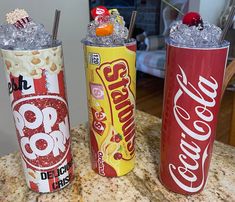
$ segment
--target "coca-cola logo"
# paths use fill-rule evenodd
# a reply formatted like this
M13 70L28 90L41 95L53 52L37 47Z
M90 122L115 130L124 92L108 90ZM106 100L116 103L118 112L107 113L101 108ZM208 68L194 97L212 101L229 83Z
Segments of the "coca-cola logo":
M123 59L119 59L111 62L103 64L98 68L97 67L97 72L101 79L105 88L108 98L110 106L110 110L112 122L113 125L115 117L118 119L122 129L122 133L124 136L127 143L127 148L130 153L130 156L134 154L135 124L134 112L135 110L135 98L132 92L130 87L131 83L131 79L129 73L129 67L127 61Z
M199 76L199 80L197 86L192 85L192 83L188 81L187 77L182 67L178 65L181 73L176 75L176 79L180 87L174 97L174 104L173 111L175 119L178 125L182 130L181 134L176 134L180 136L180 146L181 152L178 156L178 163L169 163L169 171L172 178L179 187L188 192L194 193L199 191L204 185L206 180L205 177L205 164L208 159L208 150L209 144L204 144L207 145L203 148L199 147L199 142L206 142L211 136L212 130L210 124L214 119L213 109L216 105L216 101L218 85L217 81L211 76L208 78L204 78L203 76ZM197 104L194 109L189 113L185 107L180 105L180 99L182 99L182 95L186 96ZM188 122L192 123L192 127L190 129L185 123ZM198 171L202 172L202 177L197 176ZM192 114L193 110L195 114Z
M69 150L70 143L69 136L69 129L68 110L67 106L66 101L61 98L57 96L52 96L47 95L43 96L37 96L33 97L23 98L15 102L12 107L16 128L22 156L27 163L34 168L42 170L50 169L62 163L67 154Z

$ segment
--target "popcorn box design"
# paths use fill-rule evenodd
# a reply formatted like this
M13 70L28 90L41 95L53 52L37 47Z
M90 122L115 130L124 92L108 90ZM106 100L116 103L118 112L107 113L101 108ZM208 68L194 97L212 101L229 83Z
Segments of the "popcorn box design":
M70 134L69 116L64 77L64 71L62 45L59 46L41 50L25 51L1 50L8 84L8 88L16 129L22 160L24 170L27 184L33 191L40 192L51 192L59 190L69 184L73 177L73 164L70 145Z
M135 149L134 145L135 137L135 108L136 86L136 70L135 66L136 52L136 44L134 41L123 46L115 47L100 47L84 45L86 78L87 84L88 106L89 116L90 136L92 167L94 171L103 176L112 177L125 175L134 168L135 160Z

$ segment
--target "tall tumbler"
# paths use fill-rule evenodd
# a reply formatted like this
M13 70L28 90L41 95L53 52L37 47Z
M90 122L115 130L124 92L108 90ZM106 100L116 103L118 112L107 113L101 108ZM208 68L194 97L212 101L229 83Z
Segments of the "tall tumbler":
M51 192L59 190L69 184L73 177L73 165L70 144L71 146L70 135L69 116L64 79L64 70L62 46L59 46L46 49L36 50L1 50L5 69L12 110L19 144L26 181L30 189L37 192Z
M200 48L180 47L172 45L168 43L167 48L166 79L165 81L163 119L161 135L161 149L160 172L160 180L165 187L174 192L186 195L194 194L203 190L206 183L211 159L213 143L216 135L217 118L220 104L222 87L229 47L229 43L225 42L219 48Z
M88 105L90 132L90 143L92 167L94 171L103 176L112 177L124 175L129 172L134 168L135 158L135 149L134 145L135 137L135 112L136 78L136 70L135 66L136 56L136 41L132 41L123 46L107 47L103 47L88 45L84 44L84 49L85 65Z

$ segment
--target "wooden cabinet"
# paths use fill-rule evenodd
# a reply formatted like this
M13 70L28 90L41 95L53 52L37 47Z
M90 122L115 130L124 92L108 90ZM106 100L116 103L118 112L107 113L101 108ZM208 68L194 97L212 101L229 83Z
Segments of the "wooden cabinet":
M230 29L228 32L227 36L226 37L226 41L227 39L230 43L230 47L229 56L230 58L234 58L235 60L235 29Z

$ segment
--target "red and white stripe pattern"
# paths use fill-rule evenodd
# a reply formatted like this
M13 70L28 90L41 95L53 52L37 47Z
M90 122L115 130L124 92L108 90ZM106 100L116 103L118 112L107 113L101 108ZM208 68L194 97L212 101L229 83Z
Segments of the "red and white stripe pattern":
M68 175L70 177L70 181L72 180L74 169L73 165L65 172L59 176L51 179L41 179L41 172L45 173L48 171L42 170L36 170L28 165L24 160L22 157L22 162L24 173L25 171L26 182L29 187L33 190L37 192L46 193L55 191L55 188L59 189L58 190L68 185L69 183L64 184L62 187L58 187L63 183L59 183L59 181L63 181ZM57 174L57 169L59 169L65 166L69 163L70 165L73 164L72 161L71 148L70 148L67 156L64 161L61 165L54 169L54 173Z
M31 88L27 90L24 90L23 88L22 93L22 95L30 95L35 93L34 79L30 77L26 76L24 76L24 80L26 80L28 84L28 86L31 86Z
M11 78L10 74L6 73L6 80L9 88L9 84L11 83ZM10 100L10 102L13 103L14 99L13 93L11 93L9 94Z
M21 98L33 95L45 95L56 94L65 99L66 100L65 88L64 79L64 75L63 71L61 71L57 74L55 73L53 74L44 70L43 69L42 76L42 77L38 79L27 76L23 76L23 79L27 81L28 85L28 86L32 86L29 89L20 91L20 90L13 91L10 95L11 104L12 103ZM16 84L18 84L19 78L20 77L16 77L11 74L7 74L7 82L10 83L13 79Z
M30 18L28 17L24 17L26 18L21 18L21 19L16 21L14 24L15 27L20 28L25 28L28 23L30 22Z

